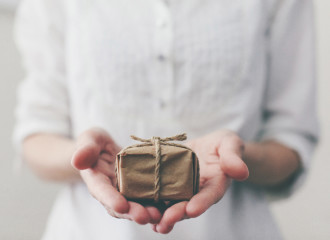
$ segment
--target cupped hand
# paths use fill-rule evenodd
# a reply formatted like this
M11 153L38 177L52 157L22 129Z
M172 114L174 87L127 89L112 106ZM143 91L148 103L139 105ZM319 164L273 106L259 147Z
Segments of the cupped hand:
M243 162L242 157L244 149L244 142L234 133L227 130L222 130L188 142L187 144L198 156L200 167L200 190L190 201L186 201L175 204L167 209L164 213L160 223L152 225L153 230L160 233L169 233L177 222L183 219L198 217L214 204L218 202L224 195L226 190L230 184L231 179L242 181L248 178L249 173L246 164Z
M116 155L120 150L120 148L114 141L106 131L98 128L93 128L82 133L77 140L77 147L72 159L72 164L76 169L80 170L80 174L83 180L86 184L91 195L99 201L106 209L109 214L114 217L132 220L139 224L156 223L160 222L161 214L157 208L151 206L145 207L135 202L128 201L118 192L116 187L115 164Z

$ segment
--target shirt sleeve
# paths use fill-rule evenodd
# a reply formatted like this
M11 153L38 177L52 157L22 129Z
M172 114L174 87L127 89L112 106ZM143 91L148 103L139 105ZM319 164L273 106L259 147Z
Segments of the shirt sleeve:
M301 169L293 178L291 183L280 191L289 194L301 184L312 156L313 150L317 142L318 136L318 124L316 106L316 84L314 38L314 26L313 5L311 0L281 0L275 9L276 13L271 21L268 31L269 55L269 66L267 87L265 96L264 107L264 122L261 134L261 140L275 140L289 147L297 152L301 159Z
M37 133L54 133L69 136L71 131L70 128L69 103L66 85L64 48L65 42L63 25L65 20L60 1L42 0L23 0L20 5L17 12L15 26L15 40L22 57L24 67L26 71L26 77L20 85L17 92L16 123L13 136L13 141L19 153L22 141L28 136Z

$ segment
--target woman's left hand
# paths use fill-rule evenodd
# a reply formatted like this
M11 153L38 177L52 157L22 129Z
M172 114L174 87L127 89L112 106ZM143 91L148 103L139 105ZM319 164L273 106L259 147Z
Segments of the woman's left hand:
M247 167L242 158L244 150L244 143L235 133L227 130L222 130L191 141L186 144L198 155L200 167L200 191L189 201L185 201L175 204L167 209L164 213L160 222L157 224L152 225L154 231L165 234L170 232L176 223L182 219L198 217L214 204L218 202L224 195L226 190L230 184L231 179L242 181L248 178L249 172Z

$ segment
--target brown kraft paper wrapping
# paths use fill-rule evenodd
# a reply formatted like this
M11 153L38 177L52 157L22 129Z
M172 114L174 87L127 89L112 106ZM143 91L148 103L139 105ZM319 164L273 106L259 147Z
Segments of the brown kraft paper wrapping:
M119 192L128 199L133 200L154 200L156 203L158 200L167 201L174 201L189 200L192 196L198 192L199 186L199 166L196 154L190 149L185 146L168 142L175 140L185 140L187 135L183 134L168 138L163 139L155 137L148 140L142 139L132 136L132 138L144 142L140 144L127 147L117 154L116 163L116 167L117 183ZM157 168L158 160L159 163Z

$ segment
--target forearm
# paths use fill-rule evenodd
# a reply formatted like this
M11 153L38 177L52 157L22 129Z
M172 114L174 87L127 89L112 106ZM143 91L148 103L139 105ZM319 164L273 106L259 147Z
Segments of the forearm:
M56 181L74 181L80 178L78 171L71 166L71 159L73 154L75 150L75 143L72 139L66 138L62 136L54 134L35 134L25 139L23 145L23 158L37 175L43 179L47 180Z
M275 186L285 182L293 173L299 169L300 165L300 159L297 153L291 149L281 144L274 141L264 141L266 142L254 143L248 143L245 145L244 160L247 165L249 169L250 175L248 181L259 185L266 186Z

